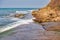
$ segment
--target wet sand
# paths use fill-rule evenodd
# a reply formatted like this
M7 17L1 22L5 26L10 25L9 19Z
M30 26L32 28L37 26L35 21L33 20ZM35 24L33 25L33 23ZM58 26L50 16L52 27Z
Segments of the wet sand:
M37 24L29 23L31 24L21 25L16 28L15 29L13 32L8 35L1 38L0 40L60 40L60 35L58 33L51 31L46 31L42 28L43 27Z

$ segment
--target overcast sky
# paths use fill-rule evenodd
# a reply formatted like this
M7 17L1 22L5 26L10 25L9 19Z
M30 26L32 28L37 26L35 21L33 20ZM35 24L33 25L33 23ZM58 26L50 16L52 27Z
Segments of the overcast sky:
M51 0L0 0L0 8L38 8L46 6L50 1Z

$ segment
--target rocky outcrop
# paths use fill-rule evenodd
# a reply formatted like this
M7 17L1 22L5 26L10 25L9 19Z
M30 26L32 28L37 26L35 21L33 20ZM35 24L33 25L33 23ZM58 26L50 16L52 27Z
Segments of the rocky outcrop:
M25 14L15 14L14 17L19 18L23 17Z
M20 14L16 13L17 14L11 14L8 16L5 17L8 18L13 17L16 18L22 18L26 15L21 13Z
M48 6L53 7L60 7L60 0L51 0L51 1L48 5Z
M34 21L42 23L40 22L60 22L60 0L51 0L51 1L46 7L42 8L41 9L37 11L33 11L32 14L36 19L34 19Z

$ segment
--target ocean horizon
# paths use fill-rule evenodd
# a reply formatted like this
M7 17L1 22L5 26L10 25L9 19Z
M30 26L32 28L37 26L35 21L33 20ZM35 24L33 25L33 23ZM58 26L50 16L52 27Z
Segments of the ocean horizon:
M23 10L21 11L26 10L35 10L40 8L0 8L0 10Z

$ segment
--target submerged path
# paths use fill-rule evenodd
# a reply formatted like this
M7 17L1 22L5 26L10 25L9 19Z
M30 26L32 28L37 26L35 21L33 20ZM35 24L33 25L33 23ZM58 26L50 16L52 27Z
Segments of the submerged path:
M16 27L14 31L13 31L7 35L6 35L3 37L1 37L3 35L0 35L0 39L1 40L60 40L60 36L59 38L60 35L56 34L56 32L50 31L45 31L40 24L34 23L35 22L30 22L30 23L22 25ZM31 14L28 14L28 17L27 15L25 19L28 18L26 19L30 18L28 19L32 18ZM7 33L8 33L8 32L7 31ZM5 32L5 34L6 34L6 33Z

